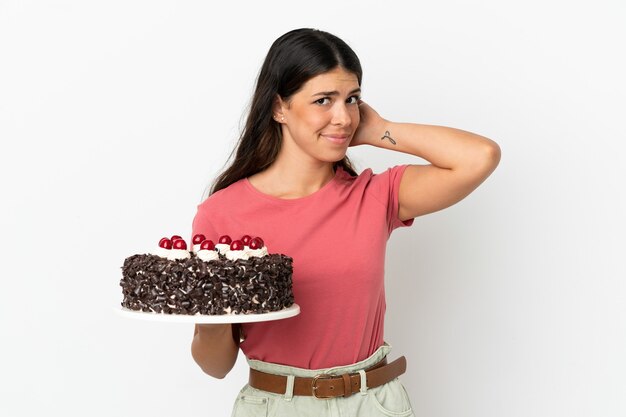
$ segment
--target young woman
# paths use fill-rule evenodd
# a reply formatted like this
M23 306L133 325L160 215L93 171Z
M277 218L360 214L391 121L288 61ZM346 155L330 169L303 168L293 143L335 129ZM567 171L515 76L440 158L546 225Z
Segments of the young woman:
M244 352L251 369L249 383L240 392L232 416L412 416L411 403L397 376L405 371L404 357L388 364L386 357L391 347L383 341L385 304L384 283L385 244L394 228L411 225L415 217L446 208L467 196L493 172L500 159L499 145L479 135L447 127L388 121L360 99L362 72L358 57L347 44L332 34L312 29L297 29L282 35L270 48L259 75L248 118L231 165L216 179L209 198L199 205L192 233L261 236L271 252L286 254L294 258L294 296L302 311L298 316L284 320L236 325L196 325L192 346L192 356L205 373L221 379L233 368L240 348ZM349 146L367 145L414 155L428 161L429 165L398 165L376 175L369 168L357 175L346 154Z

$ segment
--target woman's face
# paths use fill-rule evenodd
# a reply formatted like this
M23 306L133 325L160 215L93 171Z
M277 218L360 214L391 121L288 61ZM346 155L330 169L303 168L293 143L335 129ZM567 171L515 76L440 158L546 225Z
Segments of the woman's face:
M291 96L289 102L279 101L279 107L275 113L278 122L283 124L283 146L288 146L298 152L302 152L307 156L318 161L333 162L341 160L345 155L350 142L359 124L360 118L358 103L360 96L360 89L356 75L338 67L330 71L316 76L306 82L298 92Z

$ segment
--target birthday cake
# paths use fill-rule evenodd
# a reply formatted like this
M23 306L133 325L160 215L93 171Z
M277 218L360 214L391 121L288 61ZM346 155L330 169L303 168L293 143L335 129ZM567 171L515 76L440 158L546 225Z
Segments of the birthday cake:
M283 254L270 254L261 238L244 235L241 239L233 240L228 235L220 236L216 244L201 234L193 236L191 250L187 250L187 242L178 235L161 239L157 248L151 254L137 254L126 258L123 264L120 284L123 294L122 307L132 310L153 313L191 315L258 314L279 311L294 304L292 285L293 258Z

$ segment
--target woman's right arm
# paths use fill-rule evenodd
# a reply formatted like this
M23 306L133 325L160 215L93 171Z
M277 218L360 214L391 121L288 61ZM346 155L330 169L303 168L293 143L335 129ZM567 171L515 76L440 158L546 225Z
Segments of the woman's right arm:
M233 367L237 358L239 347L233 336L233 329L231 324L196 324L191 349L193 358L203 371L207 374L216 378L220 379L224 378Z

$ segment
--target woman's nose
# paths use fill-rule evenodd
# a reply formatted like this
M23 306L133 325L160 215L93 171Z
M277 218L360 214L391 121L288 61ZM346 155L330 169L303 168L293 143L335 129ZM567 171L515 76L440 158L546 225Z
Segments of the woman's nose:
M352 116L349 111L345 103L338 103L334 106L333 113L332 124L344 126L350 125L352 121Z

